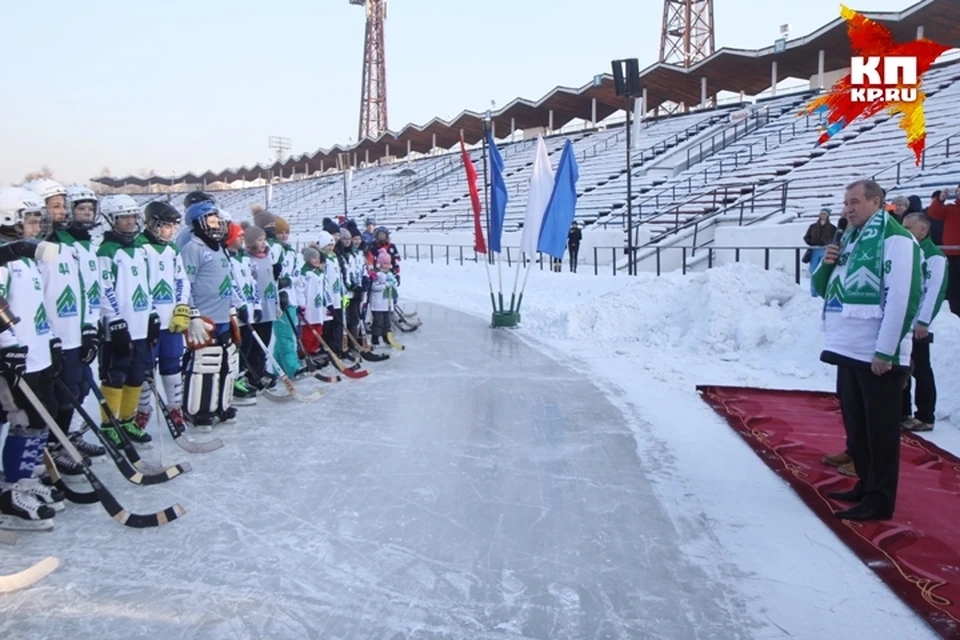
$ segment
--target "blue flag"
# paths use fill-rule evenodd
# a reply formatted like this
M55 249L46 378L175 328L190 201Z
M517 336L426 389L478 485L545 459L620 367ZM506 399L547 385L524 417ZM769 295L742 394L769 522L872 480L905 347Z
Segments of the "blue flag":
M579 175L572 143L567 139L556 173L553 192L545 211L539 237L538 250L559 259L563 257L570 228L575 216L577 197L576 185Z
M487 140L490 156L491 183L490 190L490 210L489 251L501 253L501 238L503 230L503 225L508 197L504 177L504 163L493 137L492 131L487 131Z

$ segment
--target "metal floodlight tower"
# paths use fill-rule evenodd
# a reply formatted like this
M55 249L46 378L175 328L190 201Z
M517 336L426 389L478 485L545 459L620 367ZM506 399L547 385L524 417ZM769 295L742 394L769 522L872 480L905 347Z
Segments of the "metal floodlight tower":
M664 0L662 31L659 61L681 67L688 68L713 54L715 50L715 35L713 15L714 0Z
M366 22L358 141L366 137L375 138L388 131L384 30L387 11L386 0L348 0L353 5L364 6L366 10Z
M277 161L282 161L286 151L289 151L292 147L292 143L290 138L278 136L268 136L268 147L276 153Z

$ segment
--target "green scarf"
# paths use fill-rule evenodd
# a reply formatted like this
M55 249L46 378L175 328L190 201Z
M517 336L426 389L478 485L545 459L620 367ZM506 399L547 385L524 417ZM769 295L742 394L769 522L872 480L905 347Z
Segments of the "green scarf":
M842 283L839 277L833 279L829 287L827 299L836 298L842 305L842 314L846 317L869 319L883 317L882 300L884 265L883 253L889 215L886 211L880 211L871 217L864 227L847 231L842 241L842 245L845 249L851 243L845 274Z

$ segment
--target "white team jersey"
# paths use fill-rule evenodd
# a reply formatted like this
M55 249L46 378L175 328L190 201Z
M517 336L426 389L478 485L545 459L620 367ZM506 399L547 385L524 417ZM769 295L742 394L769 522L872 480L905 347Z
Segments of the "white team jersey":
M64 242L65 231L58 231L53 242L58 246L58 254L56 260L37 264L41 277L45 309L47 310L53 335L60 338L64 350L72 350L81 347L82 307L83 293L80 278L77 253L73 246Z
M334 253L325 254L326 261L324 275L325 275L326 295L329 302L336 311L342 308L342 298L344 294L344 289L337 257Z
M101 317L101 295L100 272L97 255L91 241L71 239L73 247L77 254L81 285L84 295L82 307L83 320L82 324L97 326Z
M107 326L111 321L121 318L127 322L131 340L137 340L147 338L149 316L154 310L149 281L146 255L143 246L123 246L109 238L109 233L98 250L98 257L101 273L101 283L103 287L102 312L104 322Z
M161 329L168 329L176 305L188 304L190 286L185 276L185 272L179 254L179 250L172 244L165 245L152 243L143 235L143 240L142 244L148 268L150 290L155 308L160 320Z
M27 346L26 372L31 373L43 370L51 366L50 340L54 337L44 303L44 296L41 281L41 274L34 260L26 258L8 263L0 268L0 295L8 300L11 310L21 320L12 329L0 334L0 347Z
M245 252L241 251L230 256L231 271L233 286L233 304L236 309L246 308L250 324L254 323L254 312L261 309L259 294L251 268L250 258Z
M306 320L311 324L323 324L329 317L326 307L332 303L328 296L327 284L324 272L307 266L301 273L298 283L299 295L304 301L302 305L305 309Z

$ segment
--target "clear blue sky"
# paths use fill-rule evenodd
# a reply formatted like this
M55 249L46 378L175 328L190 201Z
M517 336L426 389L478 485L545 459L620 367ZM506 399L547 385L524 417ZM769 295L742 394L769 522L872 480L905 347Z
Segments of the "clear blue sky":
M6 90L0 106L0 184L20 181L26 172L48 165L62 182L85 181L108 166L115 176L152 169L161 175L248 165L272 159L266 141L271 134L291 137L295 154L356 139L365 12L343 0L285 0L281 2L206 0L167 0L159 2L48 0L41 3L11 0L4 3L4 21L11 26L0 40L0 77ZM536 99L557 85L579 86L608 69L611 58L638 57L643 67L657 60L662 14L661 0L484 0L480 2L446 2L439 0L395 0L389 3L386 36L390 128L455 115L464 109L485 110L493 99L501 107L517 96ZM772 44L781 23L790 23L797 37L840 15L838 0L715 0L717 46L758 47ZM911 5L910 0L869 0L866 6L850 1L856 9L899 10ZM760 15L752 8L759 4L769 10Z

